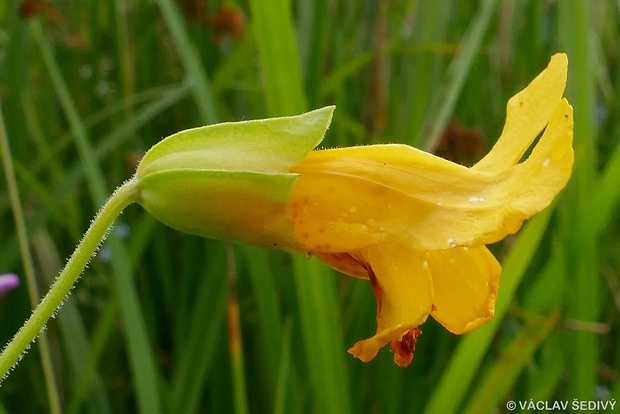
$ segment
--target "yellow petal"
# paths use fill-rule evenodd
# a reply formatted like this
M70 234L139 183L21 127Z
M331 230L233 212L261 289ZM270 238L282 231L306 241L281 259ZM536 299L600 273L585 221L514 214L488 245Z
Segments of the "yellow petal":
M321 251L329 253L358 250L384 242L392 237L408 236L411 248L421 251L446 249L457 246L469 246L493 243L518 230L523 221L547 206L564 186L569 178L573 162L572 141L573 128L572 109L566 100L560 100L543 135L527 160L520 164L508 166L501 171L475 171L405 145L380 145L317 151L312 153L292 170L300 175L285 213L293 222L296 237L309 251Z
M357 251L383 240L385 236L373 228L373 219L376 215L377 201L367 187L361 188L357 191L349 186L347 179L342 180L337 176L339 172L331 169L333 165L319 165L319 169L325 168L325 174L321 171L311 172L305 168L313 157L309 156L298 167L304 165L303 169L294 169L300 175L295 186L290 200L286 207L286 216L293 222L297 239L311 252L328 252L333 253Z
M573 110L566 99L562 99L558 105L544 133L530 155L528 159L512 168L510 178L506 180L505 186L508 190L505 196L512 214L519 214L527 218L549 205L559 190L565 186L570 176L574 160L574 155L572 147L573 133Z
M430 314L449 331L456 334L463 334L479 327L493 318L501 268L495 258L485 246L474 248L461 247L445 250L428 252L426 257L430 268L433 282L434 294L433 310Z
M519 160L548 122L563 94L565 88L567 76L568 58L563 52L552 56L549 66L535 78L526 88L510 99L507 105L507 113L506 120L502 134L493 148L482 160L472 168L479 171L499 171L505 169L507 165L514 164Z
M376 335L368 339L356 343L348 352L366 363L375 357L379 349L388 343L399 343L409 332L413 332L417 327L424 322L430 313L433 299L433 288L428 265L422 252L413 251L403 244L393 243L369 248L361 253L368 265L370 279L377 302L377 326Z
M310 154L291 171L300 175L286 210L287 216L293 221L297 238L309 251L338 252L359 250L386 240L386 233L413 231L412 224L426 222L437 209L435 200L442 195L437 185L445 185L448 196L468 169L412 147L404 145L392 144L354 147L317 151ZM428 246L422 239L418 239L422 251ZM468 194L461 191L462 197L466 199Z

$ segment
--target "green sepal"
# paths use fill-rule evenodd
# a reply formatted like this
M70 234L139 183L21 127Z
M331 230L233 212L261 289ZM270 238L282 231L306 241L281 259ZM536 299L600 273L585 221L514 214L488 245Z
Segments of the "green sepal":
M151 174L140 181L141 195L141 203L148 212L166 225L187 233L218 239L264 247L270 247L306 255L305 250L295 239L291 224L283 212L297 178L295 174L278 174L247 172L221 171L178 170Z
M284 213L298 175L289 172L290 168L300 162L322 139L330 123L334 106L320 109L297 116L214 125L182 131L163 140L148 151L138 166L135 178L140 195L138 202L151 214L163 223L183 232L214 238L264 247L276 248L303 255L308 254L295 238L291 223Z
M181 169L269 172L288 172L289 168L301 161L310 151L320 143L331 121L334 105L295 116L216 124L182 131L168 137L152 147L145 155L138 166L136 174L139 178L157 172Z

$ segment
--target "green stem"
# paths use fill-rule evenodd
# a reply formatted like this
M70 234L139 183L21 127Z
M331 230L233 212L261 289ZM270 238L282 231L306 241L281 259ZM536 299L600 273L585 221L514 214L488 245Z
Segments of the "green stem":
M30 344L42 330L47 322L59 308L104 238L114 221L123 210L130 204L137 201L138 192L135 179L128 181L116 190L113 195L109 198L92 222L89 228L64 268L45 296L27 321L0 354L0 378L5 378L9 370L13 367Z

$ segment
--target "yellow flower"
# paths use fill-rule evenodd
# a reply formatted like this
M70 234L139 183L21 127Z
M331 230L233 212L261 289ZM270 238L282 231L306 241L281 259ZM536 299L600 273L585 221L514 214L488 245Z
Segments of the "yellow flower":
M373 337L357 343L348 351L363 361L372 360L383 345L391 343L397 365L406 366L411 362L419 326L431 315L448 330L456 334L466 333L481 326L493 317L501 266L485 246L517 231L525 220L549 205L569 179L573 162L572 140L573 128L572 107L562 98L567 78L567 56L556 53L547 68L522 91L508 101L505 127L494 148L477 165L467 168L406 145L379 145L314 151L292 168L291 172L300 174L286 208L286 215L293 222L295 236L302 246L328 265L348 275L369 279L377 301L377 331ZM521 159L543 129L546 129L525 160Z
M501 267L485 246L517 231L525 220L549 205L568 180L573 163L572 140L572 108L562 97L566 82L567 56L557 53L546 68L529 86L509 100L505 127L493 150L470 169L405 145L381 145L314 151L329 125L334 107L327 107L297 116L212 125L180 132L161 141L147 152L131 181L139 204L161 221L177 229L199 235L255 245L273 247L304 255L311 253L330 266L346 274L370 280L378 305L376 335L354 345L349 352L364 361L372 359L381 347L390 342L399 366L411 362L419 327L430 314L452 333L461 334L481 326L493 317ZM542 130L546 129L524 161L523 156Z

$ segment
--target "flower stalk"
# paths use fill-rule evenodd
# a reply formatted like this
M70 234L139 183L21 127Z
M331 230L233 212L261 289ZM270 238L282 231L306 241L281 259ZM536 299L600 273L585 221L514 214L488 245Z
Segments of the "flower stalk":
M116 190L100 210L59 276L26 322L0 354L0 378L4 379L9 371L19 360L29 345L37 336L45 326L47 322L59 309L75 283L94 254L104 239L113 223L120 213L130 204L138 200L138 192L134 179L128 181Z

